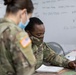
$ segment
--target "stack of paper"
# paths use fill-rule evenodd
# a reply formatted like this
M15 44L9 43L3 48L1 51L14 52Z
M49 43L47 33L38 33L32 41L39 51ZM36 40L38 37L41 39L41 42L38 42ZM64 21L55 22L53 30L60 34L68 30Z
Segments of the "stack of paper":
M35 71L40 72L55 72L53 73L58 72L60 71L65 68L62 67L52 66L47 66L43 65Z

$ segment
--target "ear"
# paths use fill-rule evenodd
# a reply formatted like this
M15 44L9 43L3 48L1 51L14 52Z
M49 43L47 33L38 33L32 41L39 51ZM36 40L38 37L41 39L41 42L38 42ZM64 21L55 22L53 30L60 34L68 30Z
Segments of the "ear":
M27 11L28 10L25 9L21 10L21 17L24 16Z
M22 10L22 14L24 14L28 12L26 11L28 10L24 9Z
M30 30L26 30L26 31L28 34L30 38L31 34L29 31Z

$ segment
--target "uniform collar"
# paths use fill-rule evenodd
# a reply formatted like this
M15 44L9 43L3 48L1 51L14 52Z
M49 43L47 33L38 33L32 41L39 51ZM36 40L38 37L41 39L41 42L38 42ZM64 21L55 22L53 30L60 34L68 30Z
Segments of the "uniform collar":
M4 17L4 20L10 23L14 23L12 24L17 25L15 22L8 18Z

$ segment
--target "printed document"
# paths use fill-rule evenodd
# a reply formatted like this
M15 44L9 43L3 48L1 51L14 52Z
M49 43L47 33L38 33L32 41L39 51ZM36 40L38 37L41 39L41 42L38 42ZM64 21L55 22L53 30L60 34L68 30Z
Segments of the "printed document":
M43 64L43 65L35 71L40 72L55 72L53 73L58 72L64 69L63 67L51 66L47 66Z

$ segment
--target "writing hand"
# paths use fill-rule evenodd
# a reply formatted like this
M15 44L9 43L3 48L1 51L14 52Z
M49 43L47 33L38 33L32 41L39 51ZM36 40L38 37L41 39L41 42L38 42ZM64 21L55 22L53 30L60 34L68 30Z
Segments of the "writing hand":
M70 61L68 64L69 68L71 69L75 69L76 71L76 61Z

